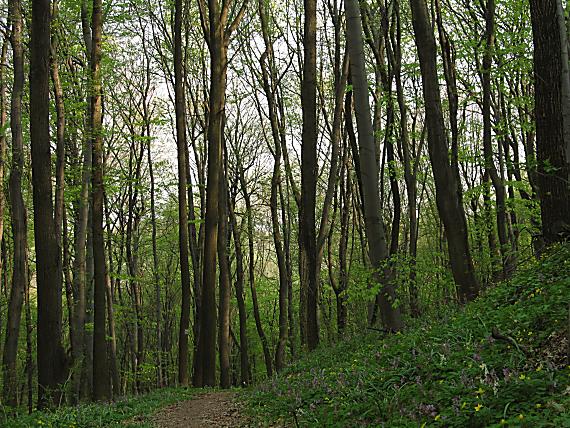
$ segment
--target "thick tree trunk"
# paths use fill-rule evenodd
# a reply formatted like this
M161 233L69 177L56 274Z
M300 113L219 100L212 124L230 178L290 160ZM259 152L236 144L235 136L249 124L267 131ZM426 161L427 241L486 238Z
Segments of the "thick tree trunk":
M30 48L30 126L34 215L34 230L37 265L38 311L37 349L38 365L38 398L39 408L60 402L62 384L66 378L66 356L62 346L61 295L62 283L59 254L55 232L51 164L45 160L51 158L49 119L49 63L50 41L50 0L41 0L32 2L32 26Z
M199 359L198 364L201 374L196 380L196 386L211 386L215 385L216 357L216 304L215 300L216 278L216 261L219 217L218 208L220 197L220 177L222 165L222 132L225 101L227 55L227 47L224 33L225 21L222 17L220 3L216 0L210 0L208 13L209 17L209 32L208 36L210 53L210 82L209 105L208 142L208 163L206 199L205 234L201 304L200 337L198 347Z
M556 0L530 0L533 33L534 51L535 103L537 157L538 169L537 182L541 204L542 232L546 244L563 240L570 229L570 164L567 158L567 146L570 142L565 141L562 101L562 80L563 76L561 36L559 29Z
M479 285L476 278L469 248L465 215L459 192L459 185L456 174L449 160L449 152L442 110L437 71L436 52L436 44L425 0L410 0L412 12L412 20L422 76L426 114L426 121L428 133L428 146L436 188L436 201L439 213L444 225L447 237L450 262L453 275L458 288L459 300L465 302L473 299L478 295Z

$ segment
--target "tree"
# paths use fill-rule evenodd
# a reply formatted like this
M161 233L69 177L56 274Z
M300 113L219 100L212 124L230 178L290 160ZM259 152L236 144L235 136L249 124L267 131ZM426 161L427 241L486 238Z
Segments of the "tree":
M396 296L394 288L390 281L390 274L385 264L388 257L388 249L385 232L380 214L380 200L377 181L378 173L378 166L376 160L374 138L370 108L368 101L368 87L365 69L363 37L359 5L355 0L348 0L346 4L347 26L347 48L350 60L350 69L353 87L358 134L359 150L361 165L361 173L366 231L370 260L374 273L374 279L382 286L379 294L381 317L384 326L391 330L399 330L402 326L400 310L396 305Z
M227 51L230 37L239 24L245 13L247 2L244 1L232 21L228 23L229 13L234 5L232 1L226 1L221 3L217 0L209 0L207 7L204 1L199 0L200 14L205 37L210 53L210 76L208 137L208 162L205 223L205 234L201 304L200 336L197 350L198 356L194 379L195 386L211 386L215 385L216 327L216 307L215 300L216 266L219 214L218 208L221 188L220 181L222 165L222 146L227 70Z
M92 139L93 163L92 188L93 195L92 208L92 226L94 270L94 323L93 346L93 400L98 401L108 401L111 395L109 377L109 370L107 354L106 328L106 267L103 226L104 185L103 180L103 126L101 65L102 47L102 0L93 0L92 21L92 28L91 97L90 101L91 105L90 130Z
M61 295L62 285L61 271L59 267L60 259L55 232L52 185L51 163L45 160L51 158L49 121L49 81L50 25L50 0L40 0L32 3L32 27L30 47L30 128L34 217L34 230L37 266L38 306L38 400L40 408L58 403L61 392L60 388L66 377L66 355L62 345Z
M190 314L190 272L188 254L189 250L188 233L188 212L186 196L187 187L186 164L186 131L184 79L182 48L182 38L183 4L182 0L175 0L174 33L174 70L175 82L174 86L175 96L176 136L178 151L178 188L179 242L182 300L178 350L178 380L181 385L188 385L189 374L188 363L188 333Z
M3 354L3 400L10 405L17 405L17 356L22 306L24 298L24 291L28 285L27 244L27 213L22 194L22 177L24 169L24 153L22 129L22 101L24 86L24 56L22 38L22 6L19 0L9 1L9 16L11 24L10 41L12 46L14 79L12 89L10 116L10 125L12 137L12 162L9 183L9 189L11 208L11 226L13 231L14 249L12 274L5 340ZM0 83L4 86L4 74Z
M439 214L444 225L447 236L448 251L453 275L458 288L459 301L466 302L473 299L478 295L479 285L475 275L468 242L465 214L459 191L459 184L449 159L449 151L443 117L437 71L436 52L436 43L425 0L410 0L412 15L412 20L420 64L423 85L428 137L428 148L436 189L436 202Z
M317 70L317 0L304 0L304 17L303 48L304 52L303 73L301 85L301 102L303 119L302 130L301 163L301 204L299 208L299 263L303 266L301 282L301 293L306 293L306 319L306 342L309 350L314 350L319 343L318 308L318 285L316 261L316 231L315 227L316 189L318 172L317 155L317 102L316 98Z
M548 0L542 1L530 0L534 49L535 112L536 122L536 143L538 175L537 179L541 204L542 232L545 245L563 240L568 233L570 222L570 141L566 141L564 129L568 121L563 115L563 101L568 103L568 99L562 99L564 85L569 84L563 80L568 79L568 75L563 73L562 52L568 48L566 38L558 23L558 0Z

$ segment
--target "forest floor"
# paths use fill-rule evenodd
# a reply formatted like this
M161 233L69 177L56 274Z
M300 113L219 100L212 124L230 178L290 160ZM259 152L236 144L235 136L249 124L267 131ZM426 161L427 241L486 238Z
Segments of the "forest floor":
M546 427L570 427L570 243L553 248L541 259L524 261L512 278L484 289L479 298L464 307L436 305L419 319L406 319L407 328L400 333L388 336L379 332L360 333L355 329L348 332L346 338L333 345L323 346L288 366L278 375L240 394L244 407L253 420L263 426L276 422L284 426L321 427L373 426L404 427Z
M180 402L165 408L153 416L153 424L158 428L170 428L185 427L189 428L212 427L226 428L247 426L246 418L239 413L239 406L236 400L235 394L231 392L209 392L186 401Z
M154 390L147 394L124 397L111 404L92 403L45 412L10 414L0 404L0 427L12 428L44 427L73 428L98 428L114 426L143 428L198 427L343 427L351 426L428 427L518 427L537 428L570 427L570 243L554 248L540 260L528 260L510 280L485 288L479 298L464 307L439 306L419 319L407 319L407 329L392 336L373 331L360 334L354 326L344 339L333 345L324 346L294 362L277 375L251 388L228 391L169 388Z

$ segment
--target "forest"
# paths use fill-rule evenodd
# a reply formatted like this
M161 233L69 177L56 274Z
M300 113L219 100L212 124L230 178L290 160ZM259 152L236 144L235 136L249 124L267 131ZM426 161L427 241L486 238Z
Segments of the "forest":
M570 422L570 95L570 6L558 0L0 0L0 326L1 374L0 425L11 426L365 426L567 426Z

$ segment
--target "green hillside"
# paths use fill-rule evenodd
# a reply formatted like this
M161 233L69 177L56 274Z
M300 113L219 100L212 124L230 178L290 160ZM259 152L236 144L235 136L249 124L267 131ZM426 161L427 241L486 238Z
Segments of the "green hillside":
M567 362L570 290L570 245L555 247L542 261L528 263L512 279L487 290L479 299L463 308L439 314L438 318L424 319L413 324L403 333L386 337L375 331L319 350L290 367L280 375L244 395L254 415L267 425L280 420L284 426L447 426L468 427L491 426L570 426L570 367Z

